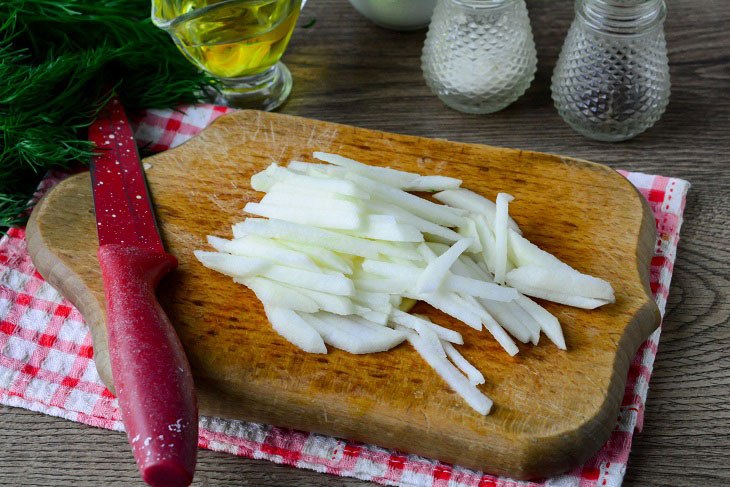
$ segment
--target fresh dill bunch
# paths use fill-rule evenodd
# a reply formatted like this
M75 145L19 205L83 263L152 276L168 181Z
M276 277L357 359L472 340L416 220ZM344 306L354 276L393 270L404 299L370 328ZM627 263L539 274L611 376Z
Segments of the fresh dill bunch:
M177 49L167 33L155 27L149 19L150 0L6 0L0 3L0 150L0 230L24 223L32 194L42 176L50 169L69 169L88 163L93 146L87 139L87 127L92 122L106 95L105 86L114 86L127 109L160 108L202 101L207 88L214 87L212 79L189 63Z

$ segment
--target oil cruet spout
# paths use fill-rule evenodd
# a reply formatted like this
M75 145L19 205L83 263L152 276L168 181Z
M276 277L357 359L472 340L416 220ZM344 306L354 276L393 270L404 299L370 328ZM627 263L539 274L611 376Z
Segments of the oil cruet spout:
M552 78L552 97L559 114L574 130L589 138L604 141L618 141L630 139L645 131L657 122L665 110L669 100L670 86L667 52L663 29L666 7L663 0L578 0L576 4L576 16L566 38Z

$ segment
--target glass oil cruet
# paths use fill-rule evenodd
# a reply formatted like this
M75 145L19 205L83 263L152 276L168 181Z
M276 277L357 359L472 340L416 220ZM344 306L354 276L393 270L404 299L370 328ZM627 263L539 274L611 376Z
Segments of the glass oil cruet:
M282 104L290 94L293 82L290 71L280 60L290 40L301 9L305 2L301 0L152 0L151 20L158 27L168 32L177 46L190 62L200 69L207 72L216 80L220 90L215 97L215 103L237 108L249 108L265 110L273 110Z
M666 7L663 0L576 0L576 15L565 41L552 77L552 97L559 114L574 130L592 139L603 141L620 141L632 138L648 129L661 117L668 103L670 88L667 52L663 29Z

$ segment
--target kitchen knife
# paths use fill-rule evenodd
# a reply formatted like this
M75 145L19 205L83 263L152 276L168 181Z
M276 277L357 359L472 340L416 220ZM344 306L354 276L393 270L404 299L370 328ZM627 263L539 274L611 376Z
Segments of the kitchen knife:
M108 343L113 379L126 432L139 469L145 482L153 486L186 486L192 482L197 455L198 413L191 371L182 346L168 318L156 299L155 289L161 278L177 266L177 258L165 252L156 224L143 172L131 129L119 98L114 94L100 112L97 119L89 128L89 139L97 145L90 166L99 243L98 257L105 288Z

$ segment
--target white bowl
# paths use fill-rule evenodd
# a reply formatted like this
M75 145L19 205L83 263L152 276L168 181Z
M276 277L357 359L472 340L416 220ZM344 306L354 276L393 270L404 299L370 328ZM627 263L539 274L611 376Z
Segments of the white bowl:
M403 31L420 29L428 26L434 8L437 0L348 0L356 10L379 26L390 29Z

